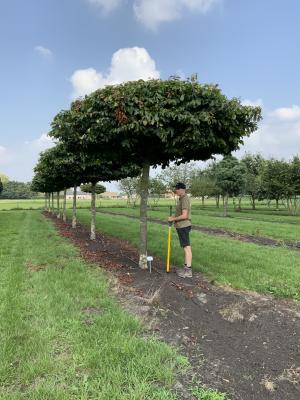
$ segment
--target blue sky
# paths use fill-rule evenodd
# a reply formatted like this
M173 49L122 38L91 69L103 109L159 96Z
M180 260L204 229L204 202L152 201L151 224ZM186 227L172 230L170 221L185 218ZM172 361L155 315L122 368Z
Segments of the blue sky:
M5 173L12 179L27 181L32 178L32 169L36 162L40 151L50 146L51 142L47 136L51 121L57 112L64 108L68 108L72 99L108 84L141 78L158 77L164 79L176 74L186 77L196 72L200 82L218 83L225 94L230 97L236 96L246 103L262 105L264 118L258 131L245 141L245 145L237 155L242 155L245 151L260 152L267 157L271 156L288 158L300 151L300 50L300 2L295 0L70 0L1 0L0 5L0 82L2 93L0 127L0 172Z

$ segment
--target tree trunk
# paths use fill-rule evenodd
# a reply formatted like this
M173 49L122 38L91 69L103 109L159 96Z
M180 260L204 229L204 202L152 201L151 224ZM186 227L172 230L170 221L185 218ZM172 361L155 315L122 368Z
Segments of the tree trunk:
M226 193L226 194L223 198L224 211L223 215L225 216L223 217L227 217L228 200L228 193Z
M235 197L233 197L232 200L234 208L234 211L236 211L236 204Z
M297 196L294 196L294 201L293 199L294 205L294 210L293 215L297 215L297 209L298 205Z
M52 207L52 215L54 215L54 192L51 193Z
M141 182L141 190L140 197L141 195L140 206L140 246L139 263L139 267L143 269L147 269L147 207L149 180L150 165L146 163L143 167Z
M253 196L251 196L252 209L255 210L256 208L255 201L255 197Z
M66 195L67 191L68 190L64 189L63 205L63 221L66 222Z
M76 208L76 203L77 191L77 187L75 184L74 188L73 199L73 207L72 224L72 228L76 228L77 221Z
M279 199L276 199L276 210L279 210Z
M204 196L202 196L202 206L204 206Z
M47 194L45 191L45 211L47 211Z
M239 197L238 200L238 207L237 211L240 212L241 210L241 205L242 197Z
M91 240L95 240L96 238L96 228L95 230L96 223L96 194L95 192L96 184L92 183L91 190L91 229L90 238Z
M216 198L216 205L218 209L219 207L220 195L217 195Z
M61 216L60 213L60 193L58 190L57 195L57 217L59 220Z

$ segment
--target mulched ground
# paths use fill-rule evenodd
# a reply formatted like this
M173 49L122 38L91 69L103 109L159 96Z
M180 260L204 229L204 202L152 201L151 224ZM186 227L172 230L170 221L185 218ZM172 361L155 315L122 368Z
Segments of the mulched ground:
M300 251L300 242L295 241L281 240L277 240L269 238L247 234L239 233L219 228L213 228L196 225L192 225L193 230L202 232L210 235L228 237L232 239L264 246L280 247L284 247L292 250L296 250ZM140 217L127 215L120 213L109 212L101 210L97 212L100 212L104 214L124 216L130 218L134 219L138 219ZM148 218L148 221L156 223L167 226L168 222L159 220L158 219Z
M238 291L213 285L200 273L195 273L192 279L182 279L172 272L168 274L164 273L165 265L161 260L154 258L152 274L137 267L138 251L127 242L97 232L96 241L90 241L88 229L80 224L75 230L67 223L45 214L48 218L52 218L61 235L67 238L80 249L81 256L86 260L96 263L107 270L114 281L112 288L125 308L143 318L148 329L147 335L155 334L163 340L176 346L180 352L188 357L191 364L191 371L184 376L179 377L174 387L181 399L195 399L186 388L199 384L228 393L231 400L300 400L300 305L288 300L277 300L269 296L264 296L254 293Z

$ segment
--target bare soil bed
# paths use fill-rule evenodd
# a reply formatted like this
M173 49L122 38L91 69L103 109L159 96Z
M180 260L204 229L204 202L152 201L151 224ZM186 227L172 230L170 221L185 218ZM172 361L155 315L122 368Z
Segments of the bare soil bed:
M164 273L165 265L161 260L154 258L152 274L137 267L138 250L127 242L98 232L95 242L90 240L87 228L79 224L76 230L55 217L45 214L48 218L52 218L61 235L67 238L80 249L81 256L87 261L95 263L107 270L113 282L112 288L125 308L144 319L147 329L146 335L156 335L166 342L176 346L182 354L188 357L191 365L189 373L183 376L179 376L174 388L180 399L194 399L188 387L202 385L227 393L231 400L299 400L300 393L300 305L290 300L280 300L250 292L240 291L214 285L199 273L195 273L192 279L182 279L172 272L168 274Z

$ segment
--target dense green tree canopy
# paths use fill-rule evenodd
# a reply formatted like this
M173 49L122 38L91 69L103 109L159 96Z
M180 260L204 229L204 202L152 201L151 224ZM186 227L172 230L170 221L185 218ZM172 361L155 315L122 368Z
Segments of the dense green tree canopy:
M234 157L230 156L226 156L223 160L218 163L215 171L216 175L216 185L220 188L223 195L236 196L240 195L243 191L245 186L245 179L246 171L245 166L241 163Z
M108 86L93 93L81 101L74 102L70 110L62 112L54 119L50 135L74 146L81 146L91 152L99 152L109 159L114 158L126 160L131 159L141 166L147 163L151 165L168 165L170 161L185 162L192 159L199 160L208 160L212 154L227 154L239 147L244 136L254 131L261 116L259 107L242 106L238 99L227 99L216 85L203 85L196 82L173 80L154 80L144 81L140 80L115 86Z
M91 157L87 155L77 153L69 151L67 147L62 143L58 143L56 146L43 152L35 169L36 175L34 178L32 187L36 190L48 192L59 191L65 188L91 182L96 184L99 180L106 181L116 180L134 173L138 173L140 170L134 167L130 169L122 166L112 161L107 161L103 162L101 158Z
M133 163L142 168L140 191L141 198L140 209L140 267L147 268L147 204L149 185L149 174L150 166L167 166L173 161L178 164L193 160L207 160L214 154L228 154L239 148L244 136L256 130L257 124L261 117L260 107L243 106L238 99L227 99L216 85L203 85L193 81L183 81L171 79L166 81L156 80L127 82L121 85L109 86L98 90L83 99L74 102L70 110L60 112L53 121L50 136L60 140L72 151L79 151L82 156L116 162L124 168L130 167ZM115 170L120 169L114 165Z

